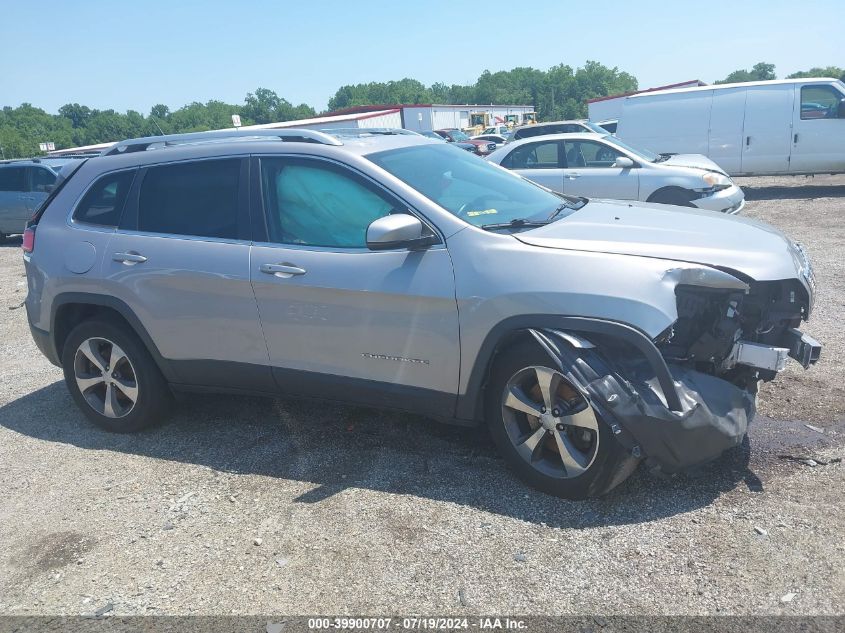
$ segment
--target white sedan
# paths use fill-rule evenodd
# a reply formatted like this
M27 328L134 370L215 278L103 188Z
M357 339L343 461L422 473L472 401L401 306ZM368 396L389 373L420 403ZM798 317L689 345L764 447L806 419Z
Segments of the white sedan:
M643 201L691 207L734 214L739 213L744 205L744 193L719 166L705 156L692 154L684 155L655 154L645 150L631 148L611 135L592 133L567 133L528 138L510 143L491 153L485 158L557 192L584 197Z

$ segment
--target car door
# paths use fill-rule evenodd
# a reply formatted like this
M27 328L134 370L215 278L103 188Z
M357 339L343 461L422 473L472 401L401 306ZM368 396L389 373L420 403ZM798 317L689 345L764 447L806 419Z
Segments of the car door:
M625 155L620 151L606 143L598 140L573 139L564 141L565 158L564 183L563 192L569 195L610 199L635 200L639 199L639 177L637 168L620 168L614 166L616 159Z
M119 226L108 245L104 265L104 278L113 294L135 313L176 375L178 383L270 391L275 390L268 364L268 356L249 277L250 237L247 182L248 158L229 157L159 164L140 170Z
M839 118L839 104L845 97L843 93L830 84L796 85L795 106L793 114L793 132L790 171L796 173L845 172L845 118Z
M253 249L250 272L275 377L282 391L322 398L392 406L427 413L447 415L453 414L459 376L458 318L451 258L443 244L419 251L403 249L371 251L366 248L366 229L374 219L388 214L408 211L408 206L368 178L345 165L317 158L265 156L254 158L253 171L260 176L254 184L254 208L259 209L266 224Z
M31 215L28 201L29 191L27 168L23 166L12 165L0 167L0 233L6 234L23 232L27 221Z
M564 173L562 159L563 142L555 140L551 141L538 141L522 144L514 148L501 162L501 166L514 171L526 178L557 192L564 192Z
M769 84L750 87L747 91L743 132L743 141L741 169L743 174L772 174L789 172L792 135L790 123L792 118L794 95L794 87L789 84Z

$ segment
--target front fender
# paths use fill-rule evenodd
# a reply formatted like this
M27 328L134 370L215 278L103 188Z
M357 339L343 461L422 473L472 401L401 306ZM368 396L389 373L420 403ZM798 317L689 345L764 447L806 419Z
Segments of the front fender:
M631 345L640 352L651 368L664 395L669 410L680 411L683 406L673 384L671 374L663 358L649 337L641 331L627 324L603 319L547 315L523 315L508 318L500 322L490 331L482 344L470 374L466 392L458 395L456 418L466 420L481 420L483 416L482 394L488 374L496 353L508 336L520 331L530 333L539 330L560 331L608 336Z

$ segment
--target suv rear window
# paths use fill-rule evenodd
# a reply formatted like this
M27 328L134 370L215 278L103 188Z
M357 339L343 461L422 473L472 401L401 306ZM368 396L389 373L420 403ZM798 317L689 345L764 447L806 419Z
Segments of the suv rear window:
M91 187L75 210L73 217L75 221L104 226L116 227L119 223L121 214L134 178L135 170L130 170L106 175L102 177Z
M240 159L208 160L154 167L148 170L141 186L138 213L138 230L146 232L229 239L238 239L238 200Z

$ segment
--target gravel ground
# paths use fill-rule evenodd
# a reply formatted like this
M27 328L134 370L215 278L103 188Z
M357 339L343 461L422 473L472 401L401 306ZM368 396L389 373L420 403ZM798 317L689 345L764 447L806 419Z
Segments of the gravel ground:
M22 304L25 288L20 252L14 243L0 247L0 528L0 614L313 614L317 613L532 614L845 614L845 517L842 512L845 465L830 460L845 456L845 337L841 326L845 296L843 209L845 177L807 179L746 179L747 216L768 220L805 244L815 263L820 287L813 319L805 329L825 344L821 362L807 373L793 367L761 392L761 414L746 445L695 473L665 480L642 469L606 498L582 503L564 502L527 489L507 471L483 433L447 427L411 416L299 402L227 397L186 397L166 426L136 435L120 436L99 431L84 420L61 383L61 372L41 357L30 338ZM781 455L816 458L815 468Z

